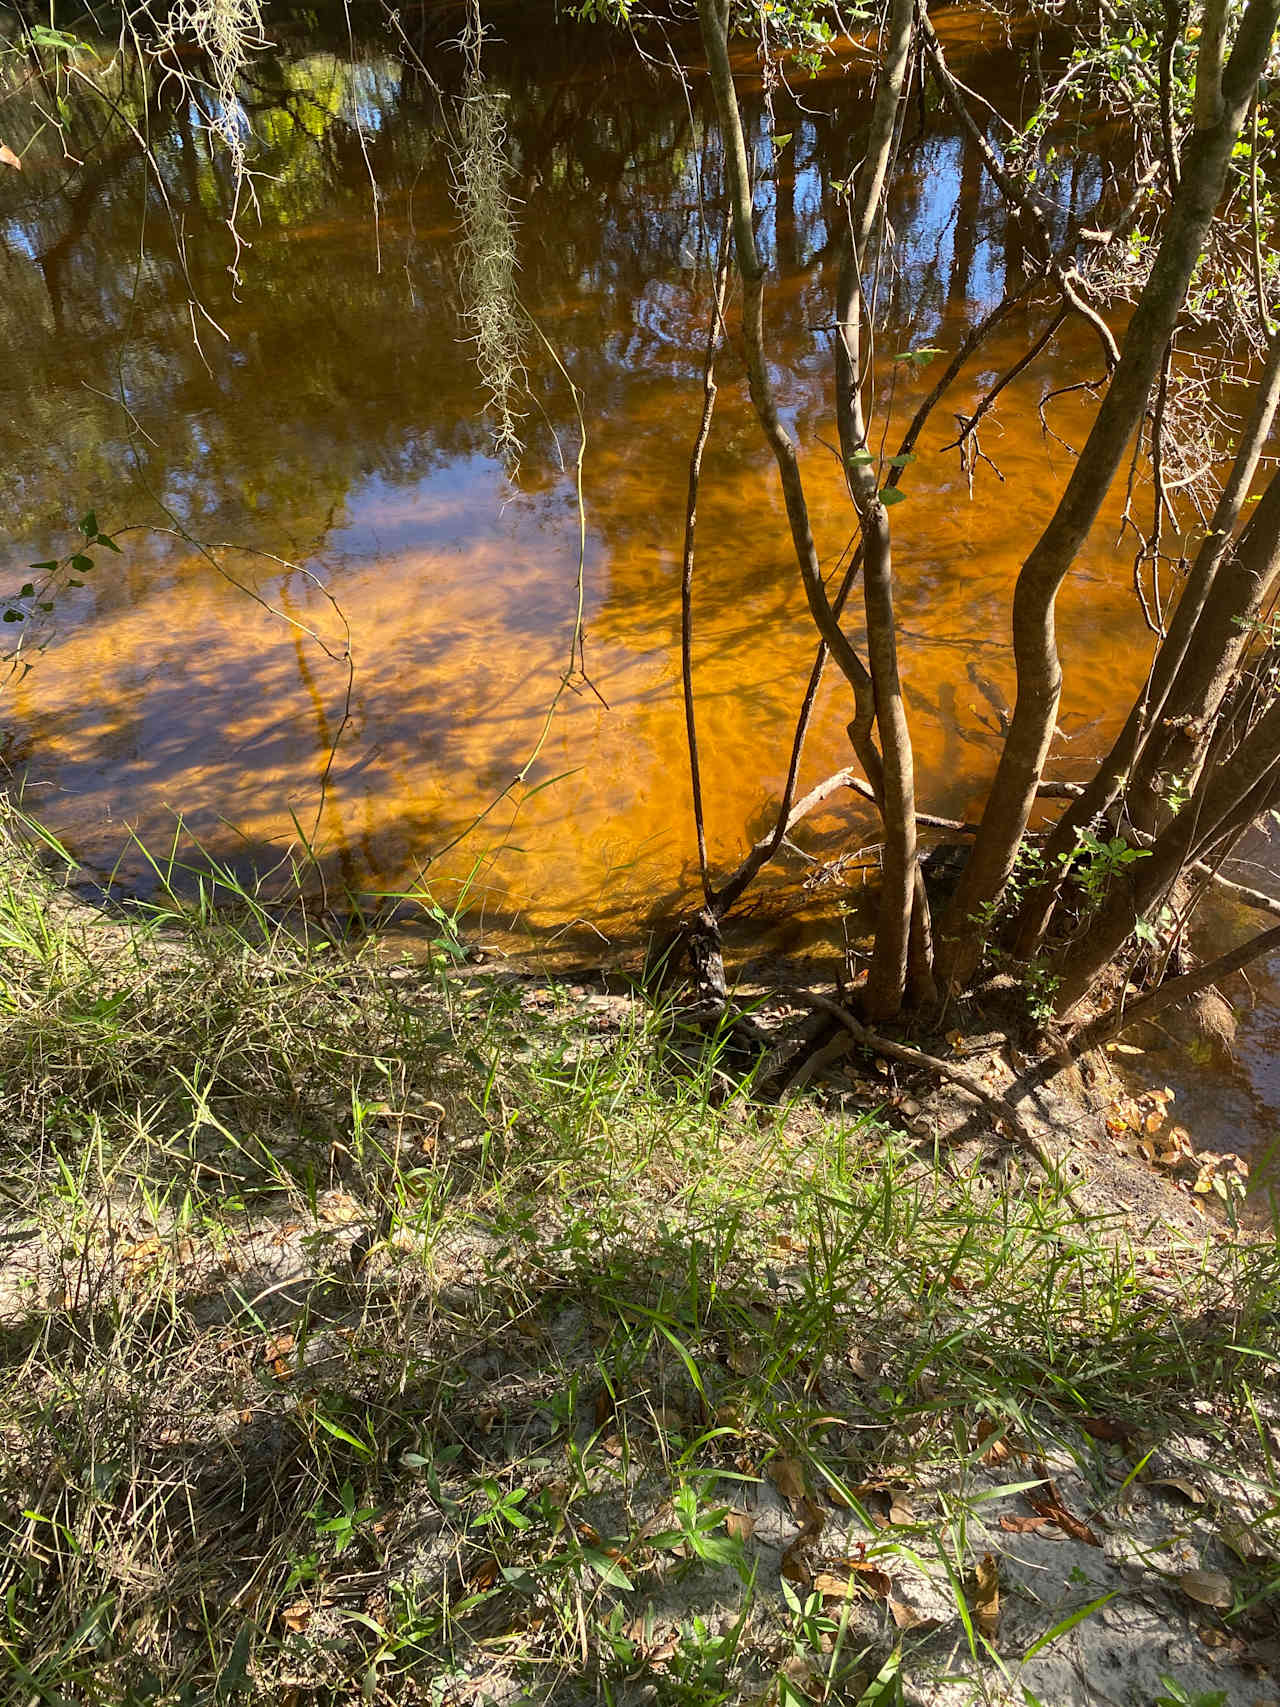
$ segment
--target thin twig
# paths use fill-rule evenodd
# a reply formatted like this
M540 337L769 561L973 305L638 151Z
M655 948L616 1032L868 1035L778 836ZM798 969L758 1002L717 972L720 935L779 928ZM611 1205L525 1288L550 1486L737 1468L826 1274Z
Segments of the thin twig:
M727 211L722 222L713 304L704 361L702 413L689 460L681 582L681 655L684 708L700 878L705 900L711 906L713 895L708 863L693 680L692 649L692 596L695 555L696 514L703 456L712 425L717 394L715 366L724 333L724 311L730 262L730 218Z

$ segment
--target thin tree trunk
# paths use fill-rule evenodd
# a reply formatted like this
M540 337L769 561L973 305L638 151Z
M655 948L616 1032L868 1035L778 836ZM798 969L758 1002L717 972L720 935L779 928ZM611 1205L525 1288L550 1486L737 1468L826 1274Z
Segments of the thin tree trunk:
M1034 955L1043 941L1062 882L1062 861L1071 854L1081 830L1110 810L1132 773L1134 765L1160 722L1190 643L1207 604L1280 407L1280 330L1276 331L1233 464L1206 535L1185 582L1167 634L1156 653L1147 687L1134 705L1109 754L1081 794L1059 820L1043 852L1049 877L1029 893L1015 925L1014 952L1024 959Z
M1131 866L1132 876L1115 880L1111 893L1087 931L1062 960L1055 1002L1058 1013L1067 1014L1079 1003L1103 968L1113 959L1131 935L1137 920L1157 910L1181 872L1220 840L1247 826L1269 804L1280 768L1280 702L1272 704L1248 738L1224 764L1207 767L1199 789L1155 842L1147 857Z
M689 461L681 585L681 644L682 682L690 776L700 879L706 904L711 905L713 896L708 864L693 677L693 610L692 606L697 508L703 456L710 433L717 395L715 368L723 334L723 323L729 266L729 233L727 220L722 228L703 372L703 406Z
M1119 364L1059 504L1018 577L1013 603L1013 637L1018 689L1014 713L977 839L951 907L939 956L950 984L963 985L975 970L984 939L984 919L1002 894L1020 848L1052 738L1061 691L1061 669L1056 642L1055 609L1058 592L1093 525L1133 433L1142 418L1153 379L1174 328L1223 190L1230 154L1267 60L1280 9L1280 0L1250 0L1221 83L1221 113L1212 127L1196 131L1183 159L1181 180L1152 272L1130 322Z
M890 526L867 447L867 426L862 402L864 297L862 279L882 201L910 52L914 0L892 0L887 27L887 42L837 288L836 387L837 422L846 480L862 528L867 646L882 767L881 804L885 835L879 914L866 993L867 1012L876 1020L890 1019L899 1011L906 984L913 913L919 911L913 985L921 1000L933 996L927 902L921 883L917 897L917 848L912 747L898 669Z
M1159 819L1164 777L1196 777L1212 736L1218 714L1256 632L1256 623L1280 575L1280 472L1273 473L1245 532L1218 572L1211 599L1202 610L1163 708L1161 725L1146 744L1127 793L1128 810L1138 830L1150 831Z
M856 700L871 700L871 676L837 620L823 582L794 444L780 420L764 347L763 316L764 272L754 236L752 192L746 146L727 49L727 11L714 0L698 0L698 14L724 146L738 268L743 282L743 329L749 390L763 433L775 458L794 547L810 609L819 632L854 691Z
M755 241L751 182L746 146L727 48L727 11L714 0L698 0L698 15L724 145L738 265L743 284L743 328L749 389L754 407L777 464L794 548L810 609L821 636L855 693L855 717L849 728L852 742L879 800L884 801L884 768L869 731L878 710L876 684L840 626L823 583L794 442L780 421L765 350L763 318L764 270ZM897 930L890 930L890 950L877 949L878 975L872 1002L878 1018L895 1011L901 1002L910 914L909 898L900 957L891 942ZM887 165L887 150L883 163L868 161L868 199L873 219ZM896 818L902 783L896 771L892 784L896 803L887 810ZM892 995L893 967L900 959L896 998ZM901 841L903 832L897 823L890 839ZM914 812L905 833L914 841ZM914 859L907 868L907 884L914 878Z

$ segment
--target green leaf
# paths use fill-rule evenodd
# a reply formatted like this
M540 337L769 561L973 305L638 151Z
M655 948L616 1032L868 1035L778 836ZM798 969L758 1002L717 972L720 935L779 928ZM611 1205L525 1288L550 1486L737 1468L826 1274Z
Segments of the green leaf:
M587 1547L583 1549L583 1559L606 1585L630 1591L634 1587L630 1579L617 1561L610 1559L605 1553L595 1548Z
M59 566L58 562L52 560L28 564L28 567L42 571L51 571L56 570Z
M70 560L70 567L78 573L86 573L92 570L94 566L93 560L83 554L74 554Z
M20 622L25 620L24 614L18 611L11 609L7 609L4 613L3 620L8 623Z
M923 346L916 349L900 353L891 358L896 362L906 362L914 364L922 364L932 360L945 352L939 347Z
M329 1434L352 1447L367 1458L373 1455L370 1447L317 1410L313 1414L316 1422Z
M904 500L906 495L898 488L890 485L881 489L879 495L881 503L887 507L894 505Z
M901 1649L896 1647L867 1688L859 1697L857 1707L887 1707L890 1700L901 1700L901 1686L899 1677L901 1666Z
M851 465L863 466L875 462L876 458L870 451L864 448L851 453L848 460Z
M247 1621L238 1632L230 1653L215 1682L214 1696L217 1703L225 1703L241 1693L248 1687L246 1676L255 1626L251 1621Z
M87 538L92 538L98 533L98 526L95 511L89 510L79 523L80 530Z
M781 151L792 139L793 133L779 133L772 136L772 141L775 151Z
M1084 1606L1077 1609L1046 1632L1029 1647L1023 1657L1023 1664L1037 1653L1074 1627L1114 1598L1119 1591L1113 1590Z
M909 465L917 460L916 454L908 452L888 458L888 465L893 468L901 468Z
M35 589L32 583L28 582L21 587L18 597L33 597Z
M103 533L98 533L94 535L93 543L104 547L120 555L122 550L111 536Z

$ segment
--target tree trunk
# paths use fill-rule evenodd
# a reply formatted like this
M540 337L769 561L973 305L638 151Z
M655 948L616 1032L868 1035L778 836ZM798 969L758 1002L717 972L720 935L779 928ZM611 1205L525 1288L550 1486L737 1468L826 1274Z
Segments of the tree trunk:
M1043 852L1049 876L1031 891L1019 912L1013 935L1013 951L1021 958L1031 958L1043 941L1062 882L1062 864L1076 846L1079 832L1111 809L1133 772L1134 765L1157 728L1191 642L1214 586L1280 406L1280 330L1274 335L1233 465L1205 538L1185 582L1167 634L1157 650L1147 687L1135 703L1112 749L1082 793L1060 818Z
M1108 898L1086 932L1063 957L1054 1005L1060 1015L1070 1012L1087 993L1092 983L1128 940L1138 919L1149 916L1162 902L1182 870L1222 839L1244 828L1269 805L1280 769L1280 704L1273 704L1249 736L1224 764L1207 767L1199 789L1152 845L1149 856L1131 866L1132 876L1116 880Z
M1196 777L1210 743L1219 711L1255 634L1258 620L1280 574L1280 470L1274 472L1245 532L1218 572L1211 600L1203 608L1165 702L1161 723L1145 746L1127 794L1128 810L1138 830L1151 831L1159 820L1166 777Z
M1183 159L1181 180L1152 272L1130 322L1119 364L1060 502L1018 577L1013 604L1013 639L1018 688L1014 713L977 839L951 907L939 957L949 983L961 986L971 977L981 953L987 916L1002 894L1020 847L1052 738L1061 691L1061 668L1056 644L1055 607L1058 592L1094 522L1145 408L1153 379L1175 326L1223 189L1230 154L1266 63L1280 10L1280 0L1250 0L1221 82L1220 113L1211 127L1196 131Z
M901 1007L911 957L916 995L932 996L931 946L926 899L918 875L913 756L898 667L890 527L867 448L867 426L862 400L862 324L866 308L861 281L878 218L893 145L910 50L914 0L892 0L887 29L887 42L837 288L837 334L835 346L837 424L846 479L862 530L867 647L882 765L881 808L885 831L879 914L866 995L867 1012L875 1020L891 1019ZM916 953L910 957L912 913L918 913Z

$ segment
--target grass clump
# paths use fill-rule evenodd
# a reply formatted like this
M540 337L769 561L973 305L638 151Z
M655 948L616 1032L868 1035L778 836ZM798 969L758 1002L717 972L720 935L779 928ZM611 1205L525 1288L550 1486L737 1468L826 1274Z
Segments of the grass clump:
M30 857L15 850L0 881L0 1166L5 1264L0 1290L0 1664L20 1702L667 1702L1051 1699L1054 1660L1135 1583L1168 1620L1201 1620L1239 1664L1263 1650L1279 1587L1273 1345L1280 1277L1274 1249L1080 1213L1049 1182L907 1139L867 1111L761 1104L721 1038L684 1038L673 1015L622 998L450 975L436 960L400 966L279 932L247 895L236 911L166 906L128 927L69 908Z

